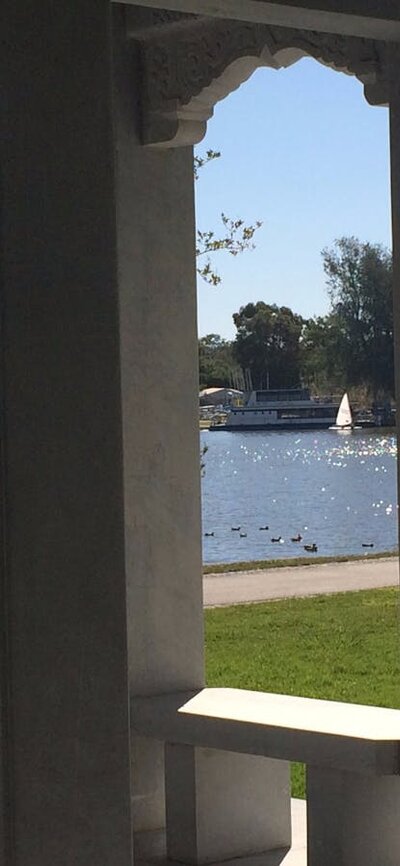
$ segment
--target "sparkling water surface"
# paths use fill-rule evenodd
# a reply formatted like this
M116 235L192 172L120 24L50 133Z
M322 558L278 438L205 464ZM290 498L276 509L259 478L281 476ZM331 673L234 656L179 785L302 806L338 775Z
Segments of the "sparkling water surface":
M302 545L316 542L319 555L363 554L374 551L394 550L397 546L396 436L390 431L375 432L362 430L349 433L339 433L335 431L275 432L270 431L201 433L201 443L209 448L203 459L205 470L202 483L203 535L203 558L206 563L229 562L294 557L307 554ZM304 537L300 544L291 541L299 532ZM245 537L230 529L238 525ZM280 536L282 541L273 544L271 538ZM269 525L269 531L260 531L259 527ZM204 537L205 532L214 532L214 537ZM363 544L374 544L373 548L362 548Z

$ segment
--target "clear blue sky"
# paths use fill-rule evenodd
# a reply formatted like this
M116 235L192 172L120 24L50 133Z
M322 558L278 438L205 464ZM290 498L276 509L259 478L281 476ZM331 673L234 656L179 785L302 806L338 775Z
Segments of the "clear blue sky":
M214 116L208 125L207 136L197 148L199 155L209 148L222 151L222 158L204 168L196 185L197 223L200 229L218 228L219 214L222 210L231 217L241 216L250 224L259 218L264 223L256 236L256 250L234 257L224 253L215 256L213 262L223 280L221 287L213 288L198 279L199 334L218 333L227 338L235 336L232 314L247 302L260 300L290 307L304 316L322 315L329 310L320 251L341 236L354 235L362 239L391 246L390 221L388 123L388 109L370 107L365 100L361 84L355 78L333 71L310 59L305 59L286 70L259 69L242 87L216 106Z

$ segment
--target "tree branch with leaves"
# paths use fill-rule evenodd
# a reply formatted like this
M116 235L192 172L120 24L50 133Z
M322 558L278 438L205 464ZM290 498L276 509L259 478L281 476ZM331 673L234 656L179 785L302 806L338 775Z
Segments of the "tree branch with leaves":
M247 250L255 249L254 236L257 230L263 225L258 219L254 224L246 225L243 219L232 219L222 212L220 216L221 224L221 234L217 235L213 230L203 231L198 229L196 235L196 255L197 261L204 258L204 262L197 264L197 272L209 285L218 286L222 281L220 276L213 266L211 257L218 252L225 251L234 257ZM203 167L221 156L219 151L208 150L204 156L194 156L194 174L196 181L199 177L199 173Z

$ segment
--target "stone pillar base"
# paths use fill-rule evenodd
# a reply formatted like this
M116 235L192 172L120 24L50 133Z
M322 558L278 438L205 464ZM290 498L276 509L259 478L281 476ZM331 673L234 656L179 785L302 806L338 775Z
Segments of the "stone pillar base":
M400 778L391 776L375 777L353 773L312 767L308 769L307 778L308 866L375 866L398 866L400 854L400 839L398 819L400 811Z
M166 745L166 777L167 849L169 859L196 866L213 863L249 859L249 863L279 864L291 843L289 763L257 756L182 745ZM266 855L269 851L271 856L267 862Z

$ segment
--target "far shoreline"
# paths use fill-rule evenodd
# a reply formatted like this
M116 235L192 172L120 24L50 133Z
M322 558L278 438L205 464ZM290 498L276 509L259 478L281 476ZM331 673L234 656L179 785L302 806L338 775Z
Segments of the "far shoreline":
M315 556L312 554L303 557L263 560L241 561L229 563L208 563L203 565L203 574L221 574L239 572L248 572L261 570L285 568L294 568L308 566L315 566L327 564L337 564L349 562L368 562L372 560L387 559L396 559L400 555L396 549L391 551L385 551L361 554L354 554L335 556Z

